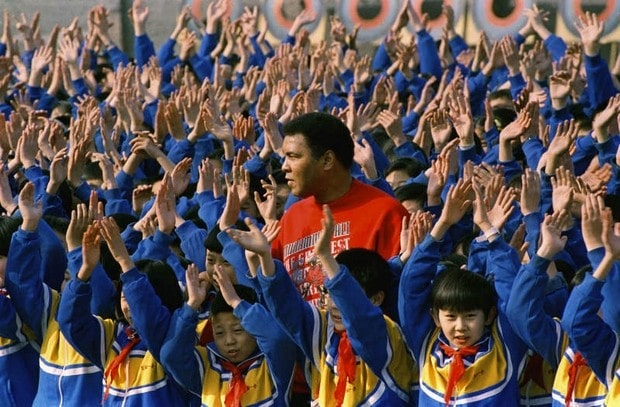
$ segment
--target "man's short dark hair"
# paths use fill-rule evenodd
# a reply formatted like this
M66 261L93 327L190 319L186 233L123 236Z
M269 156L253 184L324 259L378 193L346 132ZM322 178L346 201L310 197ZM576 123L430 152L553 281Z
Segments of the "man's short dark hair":
M316 159L320 158L325 152L329 150L333 151L337 159L345 168L349 169L352 165L353 161L354 147L353 141L348 128L343 122L331 114L319 112L314 112L301 115L284 125L282 129L284 136L302 135L312 152L312 156Z

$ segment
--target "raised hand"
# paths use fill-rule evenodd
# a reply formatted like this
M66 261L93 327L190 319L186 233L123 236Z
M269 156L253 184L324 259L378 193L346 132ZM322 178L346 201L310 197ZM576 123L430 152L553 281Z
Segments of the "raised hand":
M226 230L233 240L246 250L248 250L257 254L262 257L265 256L270 256L270 250L271 250L269 242L267 238L248 217L244 221L250 231L244 231L237 229L230 229Z
M36 231L40 220L43 214L43 204L41 200L35 201L35 185L29 181L22 189L19 195L18 202L19 209L22 216L22 223L21 228L25 231L31 232Z
M18 206L13 200L11 188L9 182L8 175L8 171L3 161L0 161L0 204L8 216L12 215Z
M197 311L200 310L201 306L206 299L207 293L208 282L199 278L199 271L195 264L190 264L186 270L186 289L188 297L187 304L193 309Z
M441 205L441 194L447 180L449 171L449 161L445 156L439 155L436 160L432 161L430 174L428 176L427 196L428 206Z
M212 275L224 299L228 305L234 309L241 303L241 299L236 292L232 282L228 274L223 269L222 265L218 264L215 267L215 273Z
M177 17L175 26L169 38L176 40L181 32L186 28L188 24L192 17L191 12L188 6L183 6L181 11Z
M333 236L335 222L332 213L328 205L324 203L323 208L323 217L321 221L322 228L318 238L315 244L313 253L317 257L321 264L321 269L327 278L334 278L339 270L339 266L331 252L331 240Z
M82 246L82 264L76 277L82 281L88 281L97 265L99 264L101 252L101 242L102 238L100 232L100 227L98 223L96 223L88 226L88 227L83 235L81 244Z
M182 195L188 187L190 181L191 175L190 173L192 165L192 159L189 157L185 157L175 165L170 175L171 182L174 194L178 196Z
M592 194L587 194L585 201L581 208L581 224L583 239L587 250L590 251L603 246L603 223L605 207L603 197Z
M111 254L121 267L122 272L126 272L134 268L135 266L128 252L124 242L122 239L120 230L115 221L111 218L104 218L100 221L101 235L105 241Z
M226 203L223 211L218 223L220 230L224 231L231 227L235 225L239 217L241 207L240 202L238 190L238 185L234 182L228 186L227 191Z
M556 212L552 215L546 215L542 224L541 225L541 242L536 254L543 258L550 260L565 247L567 236L561 236L561 233L566 222L568 215L566 211Z
M575 26L579 33L585 54L588 56L595 56L599 53L600 42L599 42L604 30L604 23L598 20L598 18L596 14L589 12L585 12L584 15L580 16L575 23Z
M148 18L149 14L149 9L142 0L134 0L131 11L135 34L137 36L144 35L146 32L146 22Z
M374 157L374 153L370 144L366 139L362 138L360 142L354 141L354 160L361 168L366 178L371 179L376 179L379 175L377 171L375 162Z
M597 142L602 143L609 139L609 125L617 118L620 111L620 95L617 94L609 99L606 107L595 115L592 123L593 131L592 135L596 138Z
M388 110L383 110L379 112L377 118L377 122L383 127L390 138L391 138L397 147L407 142L403 132L401 119L398 115Z
M160 231L166 234L170 234L175 227L176 215L176 202L171 178L170 174L166 173L156 196L154 205L158 223L158 227Z
M304 26L312 23L318 18L318 14L313 10L309 9L305 9L296 16L289 30L288 35L294 37L300 29Z
M435 147L437 151L441 151L449 141L452 133L452 126L449 120L448 115L445 110L437 110L430 116L430 126L431 134Z
M527 253L529 247L529 243L525 242L526 230L525 224L521 223L517 229L516 229L511 238L509 244L518 254L521 261L523 263Z
M76 207L71 213L71 219L66 234L66 242L68 251L71 251L78 247L82 244L82 238L90 223L88 217L87 205L80 203Z
M55 194L62 183L66 180L67 176L67 154L68 150L66 147L56 153L51 161L49 170L50 176L48 184L45 191L49 194Z
M606 256L609 255L616 260L620 259L620 236L616 232L618 224L614 222L611 209L605 208L602 219L603 220L602 227L602 238L603 242L606 252Z
M515 191L504 186L500 190L494 205L488 209L488 218L492 226L496 227L499 230L501 230L510 216L514 208L513 203L515 195Z
M452 119L454 128L459 136L460 144L463 148L472 146L474 143L474 139L473 135L474 131L473 119L468 98L462 93L455 93L450 104L450 112Z
M263 200L258 192L254 190L254 201L261 216L267 225L268 224L277 220L277 205L276 198L277 184L273 176L269 174L269 183L261 179L261 184L265 191L263 196L264 200Z
M537 171L527 168L522 176L522 183L520 205L521 203L521 211L524 216L539 211L541 189L540 182L540 176Z
M553 175L565 156L566 157L578 134L578 127L574 120L561 122L558 127L555 136L549 145L546 155L546 160L545 173L549 175Z
M466 182L461 179L455 184L451 186L447 196L446 204L438 220L433 227L430 233L431 237L435 240L438 241L442 240L445 234L451 226L459 221L469 209L471 205L471 200L469 198L472 188L471 182Z
M570 170L566 169L562 166L556 169L556 174L555 178L551 178L551 184L553 189L552 198L552 205L555 212L567 211L568 212L573 202L574 193L572 185L571 174Z

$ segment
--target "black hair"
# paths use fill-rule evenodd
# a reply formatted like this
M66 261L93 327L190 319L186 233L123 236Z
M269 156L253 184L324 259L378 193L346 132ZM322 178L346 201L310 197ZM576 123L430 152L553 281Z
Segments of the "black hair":
M487 98L490 102L491 100L504 99L512 100L512 95L510 90L508 89L500 89L490 93L487 97Z
M592 266L589 264L587 265L582 267L576 271L571 279L566 278L566 279L569 283L568 282L569 291L571 291L577 286L582 283L585 278L585 277L588 272L592 272L593 270Z
M136 261L136 266L138 270L146 275L155 292L162 302L162 303L171 313L183 305L183 295L176 276L170 265L158 260L144 259Z
M486 318L492 309L496 304L496 294L493 285L486 279L477 273L452 267L447 267L445 271L439 274L433 282L431 290L431 309L436 313L440 310L447 310L460 313L477 310L482 310Z
M207 236L204 241L204 245L207 250L217 253L221 254L223 251L223 247L217 238L220 231L219 224L216 223L212 229L208 232ZM249 229L242 220L236 220L235 227L240 230L249 231Z
M207 230L208 228L206 224L199 216L199 212L200 206L196 205L191 207L185 212L184 217L185 219L194 223L198 228L202 229Z
M499 131L500 131L515 120L517 116L515 110L509 108L503 107L495 107L492 112L495 125Z
M208 232L207 236L204 241L204 245L207 250L217 253L223 253L223 247L217 238L217 234L221 231L218 224L215 224L213 228Z
M610 194L606 195L605 195L604 199L605 205L611 209L614 222L620 222L620 195Z
M63 235L67 232L70 222L67 218L57 216L49 215L44 215L43 220L52 228L54 232Z
M418 202L423 206L425 204L427 197L427 190L426 186L418 183L408 183L400 186L394 190L395 197L401 203L408 200L412 200Z
M441 258L439 263L447 268L453 268L462 269L462 267L467 265L467 257L463 255L456 253L452 253L446 255ZM467 236L470 238L472 236Z
M102 172L100 167L98 163L96 162L89 161L84 165L83 170L84 179L89 180L102 180L103 178Z
M224 312L228 312L233 313L233 308L229 305L228 305L223 296L221 292L222 291L218 291L215 296L211 304L210 309L210 314L212 317L216 315ZM243 300L251 304L257 303L258 299L256 292L251 288L243 285L235 284L233 286L238 296Z
M391 274L388 264L378 253L372 250L361 248L354 248L340 252L335 258L338 263L344 265L360 285L365 292L368 298L369 298L382 291L386 293Z
M345 168L350 169L353 163L354 145L350 132L346 125L340 120L331 114L319 112L314 112L301 115L287 123L281 128L284 136L302 135L311 151L313 158L318 159L328 150L332 150L336 158Z
M415 177L421 173L426 167L423 163L418 160L414 158L408 157L401 157L394 160L388 167L384 173L384 177L391 173L395 171L404 171L410 178Z
M5 257L8 256L9 249L13 234L17 231L21 223L21 219L14 218L8 217L0 217L0 255Z

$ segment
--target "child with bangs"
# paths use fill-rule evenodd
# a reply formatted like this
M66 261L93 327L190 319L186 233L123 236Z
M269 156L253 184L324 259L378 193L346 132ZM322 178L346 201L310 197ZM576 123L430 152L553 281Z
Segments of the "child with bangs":
M486 210L481 190L474 184L476 199L473 220L483 233L479 236L489 245L486 276L449 266L437 276L442 241L448 230L462 219L469 209L472 185L461 178L449 191L442 213L430 232L416 248L404 268L400 283L399 314L404 333L420 364L419 406L515 406L519 405L518 366L528 349L513 331L505 315L505 307L513 278L517 271L514 259L516 253L503 239Z
M265 302L271 313L302 351L306 359L306 378L310 384L313 403L322 406L384 405L389 406L416 405L417 373L415 361L397 324L383 314L382 307L390 273L388 264L377 252L362 248L344 250L335 257L331 254L331 238L334 232L334 220L328 205L323 205L322 229L314 247L313 267L320 270L324 277L323 307L319 308L303 300L281 262L272 258L268 239L250 220L245 219L251 231L228 230L234 240L244 247L251 267L261 267L257 273Z
M221 265L216 266L213 278L219 288L210 305L210 324L213 339L204 346L196 342L194 332L199 321L198 313L207 296L206 281L200 280L197 267L191 264L186 273L188 300L170 325L166 340L161 349L162 364L183 387L200 398L203 406L216 406L267 405L284 406L289 405L291 383L296 351L295 346L278 326L265 308L258 301L258 297L252 288L232 283L231 278Z

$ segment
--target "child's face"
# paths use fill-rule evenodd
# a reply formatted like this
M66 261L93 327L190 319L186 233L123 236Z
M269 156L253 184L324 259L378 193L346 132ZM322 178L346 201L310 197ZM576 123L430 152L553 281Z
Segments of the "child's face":
M126 321L131 325L133 326L132 322L131 313L128 302L127 301L125 297L124 292L121 291L120 301L120 305L121 309Z
M242 326L240 320L234 316L233 312L222 312L212 316L214 341L217 348L221 355L228 359L230 362L239 363L247 359L255 350L257 346L257 342L252 336L248 334Z
M206 255L206 262L205 269L210 282L219 291L216 283L214 277L216 267L221 267L228 276L233 284L237 284L237 279L234 270L233 266L220 254L210 250L207 250Z
M342 321L342 318L339 310L335 304L331 297L328 293L324 293L321 300L325 307L328 311L334 324L334 329L337 331L344 331L346 330Z
M482 310L475 310L464 312L457 312L441 309L437 312L432 312L436 326L440 328L452 347L457 348L474 345L484 335L485 326L490 324L494 316L491 311L486 318Z

